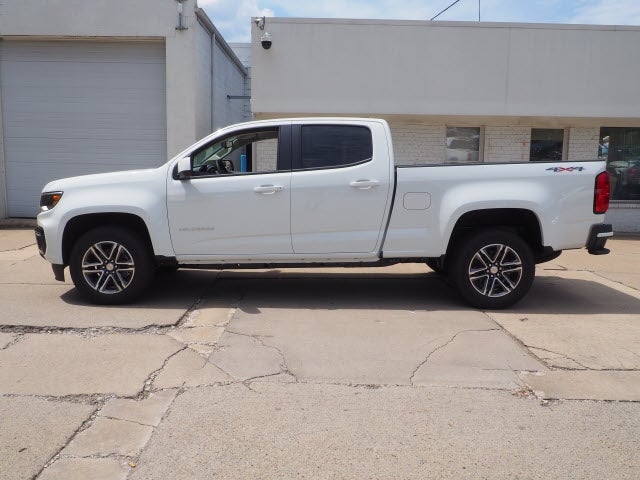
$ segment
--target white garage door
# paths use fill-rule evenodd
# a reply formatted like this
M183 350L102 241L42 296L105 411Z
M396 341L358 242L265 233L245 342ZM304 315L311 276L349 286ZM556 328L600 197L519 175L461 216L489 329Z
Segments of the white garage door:
M126 169L154 167L166 162L165 51L163 42L20 41L0 40L0 86L3 121L8 213L10 217L34 217L38 212L40 191L48 181L64 177Z

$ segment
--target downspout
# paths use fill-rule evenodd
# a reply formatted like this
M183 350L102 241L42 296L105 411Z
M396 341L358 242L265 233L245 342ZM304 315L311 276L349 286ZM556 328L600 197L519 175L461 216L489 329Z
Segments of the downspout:
M5 135L3 123L2 102L2 97L1 84L0 87L0 219L8 218L8 184L6 164L4 135ZM2 47L0 44L0 51Z

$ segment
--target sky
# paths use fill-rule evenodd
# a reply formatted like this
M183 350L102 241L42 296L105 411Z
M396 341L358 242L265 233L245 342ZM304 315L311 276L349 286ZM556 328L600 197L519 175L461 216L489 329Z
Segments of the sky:
M404 20L428 20L451 4L455 0L197 0L199 7L203 8L227 42L250 42L250 19L255 16L321 18L399 19ZM479 3L481 21L498 22L561 23L619 25L640 25L640 0L461 0L436 20L446 21L477 21Z

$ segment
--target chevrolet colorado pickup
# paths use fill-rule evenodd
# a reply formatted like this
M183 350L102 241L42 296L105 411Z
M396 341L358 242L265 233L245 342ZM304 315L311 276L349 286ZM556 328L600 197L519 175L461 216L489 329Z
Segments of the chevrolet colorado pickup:
M209 268L216 269L333 266L383 266L401 262L421 262L449 278L463 300L478 309L506 308L521 299L532 286L536 264L556 258L564 249L586 248L590 254L609 253L604 244L613 233L611 225L603 223L609 200L609 177L603 161L527 162L522 163L395 166L390 129L384 120L344 118L301 118L250 122L226 127L204 138L158 168L75 177L49 182L42 191L36 236L42 256L51 263L56 280L63 280L66 266L79 293L91 303L112 304L134 301L150 284L158 268Z

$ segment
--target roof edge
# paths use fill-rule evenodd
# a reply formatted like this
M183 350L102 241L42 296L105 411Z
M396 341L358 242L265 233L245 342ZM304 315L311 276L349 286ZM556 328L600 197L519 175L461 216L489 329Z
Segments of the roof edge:
M235 53L202 8L196 6L195 13L197 18L206 29L215 36L217 42L220 46L236 65L243 73L246 77L248 74L247 70Z
M271 23L324 24L345 24L368 25L424 26L433 27L450 27L489 28L511 28L534 29L579 30L631 31L640 31L640 25L611 25L589 24L533 23L505 22L451 21L410 20L392 19L370 19L348 18L317 18L295 17L266 17L266 23L273 22Z

